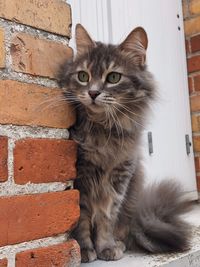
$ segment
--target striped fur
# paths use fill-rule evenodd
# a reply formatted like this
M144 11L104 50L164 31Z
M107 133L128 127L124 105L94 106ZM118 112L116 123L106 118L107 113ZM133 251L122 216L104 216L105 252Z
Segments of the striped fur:
M147 114L152 102L155 98L155 87L152 75L148 72L145 62L147 43L147 37L145 31L140 27L131 32L124 42L118 46L112 45L107 45L93 41L82 26L78 25L76 29L77 55L71 62L66 62L62 68L59 78L64 91L64 97L77 109L77 122L70 130L71 137L79 144L78 149L77 171L78 175L75 186L80 192L80 201L81 213L79 222L73 234L80 244L82 256L82 262L91 262L97 258L105 260L116 260L122 257L125 249L133 249L136 245L150 252L182 251L189 248L189 226L180 219L179 215L187 211L188 204L182 200L180 191L174 182L165 182L147 189L143 189L143 170L141 164L140 141ZM115 84L111 84L106 80L107 75L112 72L121 73L121 80ZM80 82L77 75L79 71L86 71L89 78L88 82ZM96 99L92 99L89 93L91 91L97 93Z

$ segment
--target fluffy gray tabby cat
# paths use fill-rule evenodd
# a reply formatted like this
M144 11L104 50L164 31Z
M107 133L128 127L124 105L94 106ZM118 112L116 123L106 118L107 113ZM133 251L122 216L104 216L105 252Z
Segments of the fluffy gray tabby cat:
M84 28L78 23L76 30L77 55L74 59L63 66L60 77L60 82L64 89L64 94L67 100L72 103L77 110L77 121L70 131L71 137L78 143L77 178L74 185L80 192L80 203L81 213L79 222L73 234L80 244L82 262L91 262L98 258L105 260L117 260L121 258L125 250L132 250L137 246L151 253L174 251L183 251L189 248L189 226L181 220L180 215L186 212L188 208L188 203L184 201L178 185L172 182L163 182L147 189L143 189L143 173L139 146L142 133L142 129L148 109L155 97L155 88L153 79L145 64L145 58L148 40L145 30L140 27L134 29L120 45L108 45L98 42L94 42Z

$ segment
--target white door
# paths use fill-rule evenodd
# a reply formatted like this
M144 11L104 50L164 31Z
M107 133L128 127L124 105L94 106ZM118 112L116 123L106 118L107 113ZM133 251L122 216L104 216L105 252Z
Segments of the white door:
M121 42L132 29L138 26L144 27L147 32L149 40L149 45L147 53L147 58L149 69L154 75L158 85L159 98L156 104L152 106L152 115L149 120L149 125L147 125L144 134L144 153L147 181L151 181L169 178L175 179L181 183L192 199L197 199L197 192L194 163L193 149L190 146L190 153L187 155L185 137L187 134L192 139L188 90L186 64L184 37L181 0L100 0L69 0L72 10L72 16L73 34L75 24L79 22L86 28L94 39L103 42L116 44ZM153 145L153 153L149 154L148 136L148 132L152 133ZM75 48L73 38L70 45Z

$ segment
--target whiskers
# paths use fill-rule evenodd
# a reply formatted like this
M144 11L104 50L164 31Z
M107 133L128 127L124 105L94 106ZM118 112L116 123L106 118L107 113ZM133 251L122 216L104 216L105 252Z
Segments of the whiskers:
M132 103L137 104L141 104L141 102L144 102L147 98L147 96L141 96L139 97L134 98L136 99L125 98L127 97L122 97L120 98L120 102L123 104L127 104Z
M135 107L140 110L142 111L142 107L138 108L136 104L140 101L137 99L133 99L123 98L123 102L121 97L120 101L115 98L111 96L105 96L100 99L100 101L104 107L105 115L105 119L100 122L109 130L109 132L105 146L109 143L111 136L115 130L115 132L120 142L121 147L125 146L124 145L125 131L134 131L134 127L141 127L145 129L145 127L143 124L144 118L142 114L144 113L142 112L140 113L135 111L131 109L130 105L126 105L126 103L134 103ZM141 102L141 97L140 100Z
M108 129L109 133L106 141L104 145L104 148L109 143L111 136L112 135L114 130L116 130L118 138L121 139L119 138L123 137L123 129L120 123L120 121L113 107L113 105L116 101L117 100L113 97L104 93L102 93L98 99L98 105L99 103L102 107L103 105L105 117L100 123L103 124L106 129Z
M139 118L140 120L144 118L140 115L136 113L135 113L127 108L127 107L119 103L116 104L118 105L114 105L114 107L117 111L136 125L142 127L144 130L145 128L145 127L142 123L135 119Z
M117 135L120 141L121 149L124 145L124 130L117 113L116 112L114 108L114 106L110 106L109 109L109 113L112 119L114 127L115 127Z
M53 95L49 96L36 107L34 111L38 113L39 112L44 112L50 109L60 107L64 104L66 103L71 104L72 108L77 108L80 104L80 102L69 92L65 92L65 95L56 95L58 96Z
M126 98L124 98L122 99L127 101L119 101L116 99L112 97L108 97L104 99L103 98L102 102L105 106L105 111L106 109L109 111L110 115L114 121L117 120L117 127L118 125L121 129L121 125L120 120L118 114L119 113L131 121L135 124L139 125L144 128L145 128L143 124L140 122L144 120L144 119L143 115L137 113L130 109L131 108L124 104L127 103L134 103L134 104L137 108L138 109L142 110L142 107L137 105L136 103L140 101L136 99L132 100L126 100ZM140 100L141 102L141 97ZM119 125L120 122L120 127Z

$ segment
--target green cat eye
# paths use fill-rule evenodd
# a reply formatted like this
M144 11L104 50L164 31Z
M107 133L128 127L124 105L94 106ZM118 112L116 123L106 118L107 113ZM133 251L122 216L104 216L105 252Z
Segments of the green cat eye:
M89 81L89 74L87 72L83 71L79 71L78 74L78 78L80 82L85 82L85 83Z
M121 74L117 72L111 72L107 75L106 80L109 84L110 83L114 84L119 82L121 78Z

